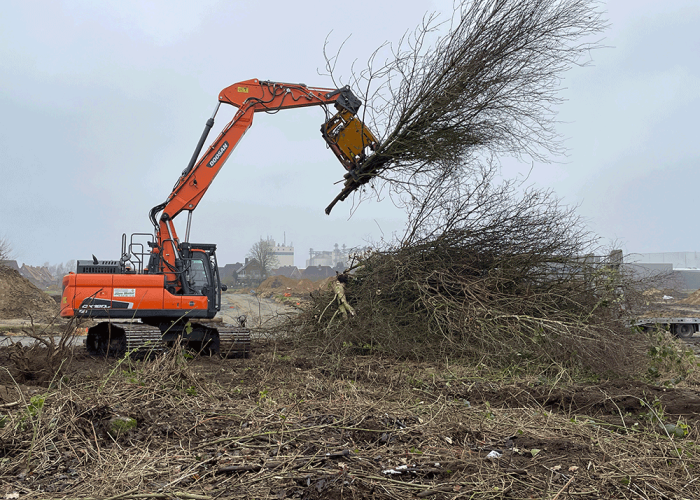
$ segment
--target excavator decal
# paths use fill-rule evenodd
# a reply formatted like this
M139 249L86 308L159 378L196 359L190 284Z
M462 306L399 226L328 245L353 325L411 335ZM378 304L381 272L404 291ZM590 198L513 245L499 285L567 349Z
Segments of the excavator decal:
M228 142L224 142L217 153L214 156L207 164L208 167L213 168L219 160L223 154L228 148L229 146Z
M101 309L132 309L134 304L130 302L107 300L103 299L91 298L85 298L78 309L88 313L88 310Z

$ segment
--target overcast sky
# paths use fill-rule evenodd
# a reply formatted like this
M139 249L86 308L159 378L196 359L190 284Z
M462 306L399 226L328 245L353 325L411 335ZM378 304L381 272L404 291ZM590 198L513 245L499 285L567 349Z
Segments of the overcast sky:
M377 0L346 2L161 1L62 1L6 2L0 20L0 168L1 174L0 234L12 244L17 261L35 265L87 258L118 259L122 233L151 232L148 209L165 200L190 157L221 89L242 80L255 78L331 87L333 82L321 74L326 36L334 50L350 35L343 51L346 75L353 60L363 61L384 41L394 42L407 30L416 26L428 10L451 14L452 1L402 2ZM611 0L605 5L611 25L603 41L610 47L592 54L593 66L574 69L565 75L559 131L567 139L568 157L549 164L534 163L530 182L553 190L568 204L577 205L593 231L629 252L686 251L700 250L695 187L700 179L699 101L700 3L696 0ZM318 134L324 115L320 107L256 115L251 129L233 153L193 215L192 241L217 243L220 263L242 262L251 245L263 235L295 244L296 264L304 267L309 249L326 250L336 243L354 246L390 238L403 227L404 215L387 200L362 203L353 214L350 200L337 205L330 217L322 211L338 191L343 169ZM504 162L505 176L528 171L531 166ZM216 131L233 116L232 108L218 114Z

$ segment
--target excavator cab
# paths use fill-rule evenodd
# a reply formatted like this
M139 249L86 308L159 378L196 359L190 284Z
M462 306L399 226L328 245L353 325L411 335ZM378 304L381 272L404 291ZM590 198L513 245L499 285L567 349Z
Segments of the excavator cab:
M184 295L199 295L208 297L208 308L209 316L213 317L220 309L221 303L221 292L226 286L222 287L216 258L216 244L203 244L181 243L180 247L182 252L182 265L181 282Z

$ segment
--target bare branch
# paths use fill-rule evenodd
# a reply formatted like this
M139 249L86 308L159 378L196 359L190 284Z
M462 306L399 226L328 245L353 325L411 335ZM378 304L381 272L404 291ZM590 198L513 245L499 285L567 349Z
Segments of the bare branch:
M385 183L398 190L405 189L404 181L427 182L445 172L479 170L480 159L503 155L532 158L544 161L565 152L555 128L556 108L562 101L559 91L563 73L573 65L582 65L592 49L601 47L600 43L586 41L605 30L606 24L595 0L471 0L458 4L450 21L440 23L436 14L427 15L416 29L403 37L396 46L386 45L372 53L364 70L353 74L352 83L366 103L365 120L380 135L381 147L347 181L343 199L353 190L384 172L377 184ZM327 69L332 75L338 55L327 59ZM390 50L384 63L378 64L386 50Z
M3 261L8 260L12 258L12 252L13 254L12 248L9 242L6 238L0 238L0 264Z

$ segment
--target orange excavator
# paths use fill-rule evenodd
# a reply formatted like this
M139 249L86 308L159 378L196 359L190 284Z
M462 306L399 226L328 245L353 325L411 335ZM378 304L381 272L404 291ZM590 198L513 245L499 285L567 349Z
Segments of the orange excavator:
M248 357L250 352L250 333L242 319L238 326L213 327L211 322L196 320L211 320L221 308L221 292L227 288L221 285L216 257L216 244L189 243L192 213L235 147L252 124L254 114L258 112L272 113L289 108L320 106L326 111L326 119L321 128L323 138L347 171L343 189L326 211L372 177L372 170L365 167L378 146L378 140L357 116L362 103L348 88L330 89L252 79L229 86L220 93L215 111L207 123L188 165L181 174L166 201L152 208L149 215L156 233L134 233L129 240L123 234L120 260L78 260L76 272L63 277L61 317L89 318L100 322L88 330L86 345L89 352L97 355L116 356L162 350L180 340L199 352ZM197 162L221 103L238 107L236 114ZM188 214L185 237L180 241L173 220L185 210Z

